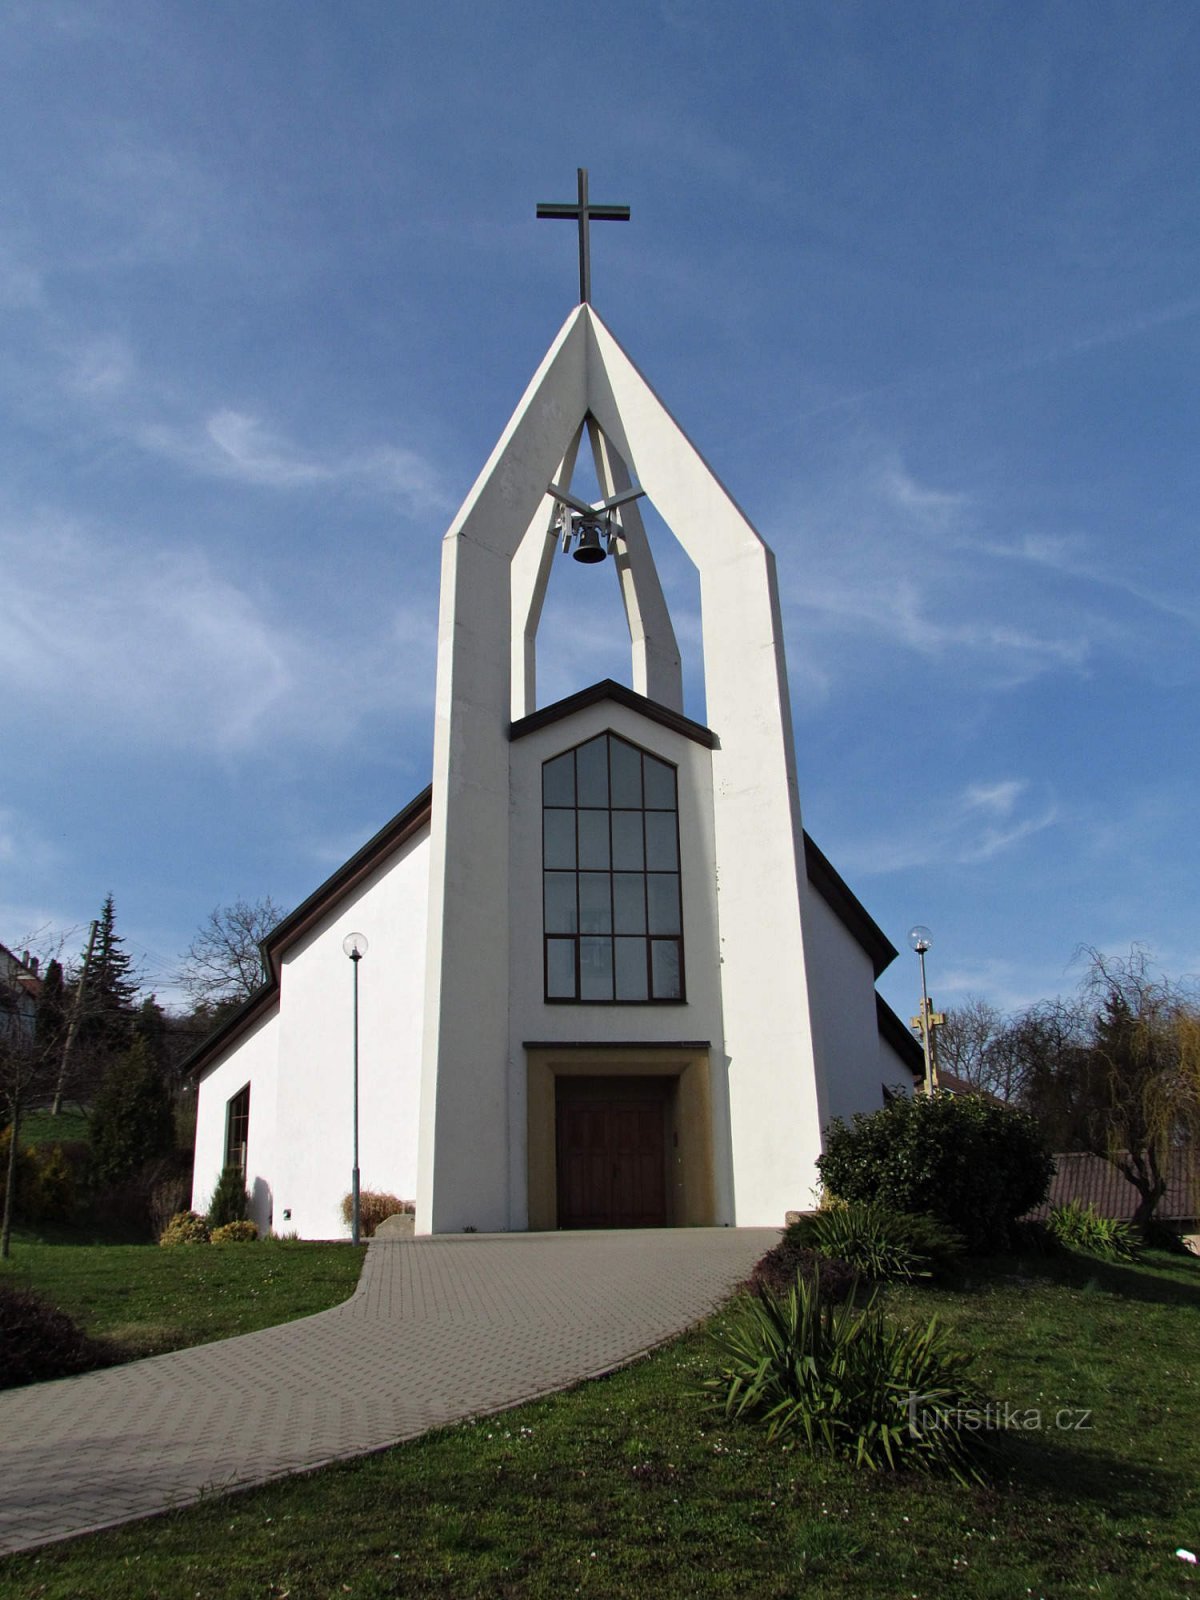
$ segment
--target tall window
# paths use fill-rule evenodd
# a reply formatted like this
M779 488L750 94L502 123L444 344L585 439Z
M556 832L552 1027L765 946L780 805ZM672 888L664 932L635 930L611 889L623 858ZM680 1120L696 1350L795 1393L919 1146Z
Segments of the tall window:
M227 1102L227 1127L225 1161L226 1167L233 1167L245 1174L247 1149L250 1100L250 1086L248 1084Z
M614 1003L682 1002L684 987L676 769L614 734L603 734L543 764L543 866L545 997L548 1001Z

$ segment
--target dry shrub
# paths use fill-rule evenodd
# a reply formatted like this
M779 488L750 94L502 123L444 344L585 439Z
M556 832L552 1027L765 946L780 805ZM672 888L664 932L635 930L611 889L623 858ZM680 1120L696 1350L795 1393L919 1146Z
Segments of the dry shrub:
M210 1243L215 1244L250 1242L257 1241L258 1229L254 1221L239 1219L225 1224L214 1229L210 1236Z
M371 1238L379 1224L387 1218L394 1215L415 1213L415 1202L401 1199L392 1194L373 1190L361 1190L360 1195L360 1225L362 1237ZM353 1199L351 1193L343 1197L342 1208L343 1219L349 1227L352 1223Z
M192 1211L182 1211L173 1216L159 1239L160 1247L174 1247L209 1243L210 1236L207 1222L204 1217Z
M184 1211L191 1185L189 1179L181 1174L165 1178L151 1187L149 1195L148 1208L154 1237L160 1239L170 1223L172 1218Z

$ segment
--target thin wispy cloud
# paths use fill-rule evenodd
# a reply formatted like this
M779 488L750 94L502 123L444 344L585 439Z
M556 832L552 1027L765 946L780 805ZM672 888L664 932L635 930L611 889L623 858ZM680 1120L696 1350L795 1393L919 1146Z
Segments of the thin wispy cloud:
M428 610L413 598L397 609L381 636L358 631L351 640L308 633L278 621L198 550L139 547L100 528L43 520L32 541L28 527L0 527L0 562L8 575L0 596L0 671L11 692L0 714L5 722L37 712L45 729L60 721L73 741L90 735L120 749L156 744L217 754L346 740L361 720L383 706L398 713L424 708L432 691L434 640ZM33 542L40 552L36 564L23 559Z
M974 866L989 862L1056 824L1061 814L1053 799L1037 794L1029 781L1018 777L968 784L953 795L935 795L925 800L915 818L893 820L885 835L844 842L837 855L848 871L866 877L939 865Z
M364 490L403 501L413 512L444 511L451 505L433 465L417 452L400 446L384 445L353 450L340 456L305 449L256 416L230 407L214 411L197 426L177 426L156 422L138 428L134 436L144 450L163 457L194 474L222 478L261 487L289 491L324 485Z
M857 448L820 481L794 485L786 514L776 513L766 531L769 542L790 558L783 590L792 659L801 675L800 689L821 696L823 684L851 682L865 671L878 673L880 652L899 651L928 663L953 659L957 674L973 676L986 690L1005 690L1049 671L1079 671L1087 666L1094 647L1095 618L1048 602L1040 583L1015 571L1001 584L988 569L989 546L978 530L989 511L976 492L919 481L892 447Z

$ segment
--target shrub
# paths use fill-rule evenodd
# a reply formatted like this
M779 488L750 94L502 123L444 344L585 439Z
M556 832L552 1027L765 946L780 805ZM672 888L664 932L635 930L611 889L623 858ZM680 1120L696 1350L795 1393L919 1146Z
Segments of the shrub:
M966 1379L970 1357L950 1347L934 1319L923 1329L908 1329L886 1322L874 1296L861 1308L851 1302L835 1305L822 1297L816 1276L810 1283L799 1277L784 1297L762 1289L717 1337L721 1372L704 1385L711 1399L729 1418L752 1420L766 1426L768 1440L783 1435L796 1438L810 1453L831 1455L874 1470L945 1470L961 1482L982 1477L970 1454L979 1440L968 1424L982 1410Z
M360 1234L366 1238L372 1237L379 1224L390 1215L409 1214L415 1211L415 1202L402 1200L393 1194L369 1190L360 1190ZM348 1227L352 1224L353 1200L352 1194L346 1194L342 1202L342 1216Z
M87 1334L69 1316L29 1292L0 1283L0 1390L71 1375L113 1363L119 1357L107 1342Z
M36 1151L30 1146L22 1146L19 1142L16 1157L13 1214L17 1219L26 1219L31 1216L37 1181L38 1165ZM12 1140L12 1130L11 1125L0 1131L0 1204L2 1204L9 1165Z
M871 1279L898 1279L904 1281L941 1275L952 1268L964 1252L961 1235L934 1217L897 1211L880 1203L855 1201L820 1211L789 1228L801 1244L811 1245L821 1256L837 1258Z
M191 1210L178 1212L170 1221L160 1237L159 1244L164 1247L170 1247L201 1244L208 1244L210 1235L206 1218Z
M1139 1252L1137 1235L1128 1223L1100 1215L1093 1204L1084 1205L1076 1199L1051 1209L1047 1221L1048 1229L1063 1245L1089 1255L1112 1261L1132 1261L1137 1259Z
M168 1088L144 1037L136 1037L130 1048L109 1067L95 1101L91 1126L91 1138L97 1175L101 1183L116 1184L137 1172L152 1158L164 1156L174 1148L174 1124Z
M825 1153L817 1160L823 1184L844 1201L877 1201L896 1210L933 1216L962 1234L969 1249L980 1252L1005 1248L1014 1221L1044 1200L1054 1168L1053 1158L1031 1116L975 1095L955 1096L942 1090L930 1096L898 1097L878 1112L856 1114L850 1126L836 1119L825 1132Z
M229 1223L246 1220L249 1207L249 1199L241 1169L235 1166L225 1166L210 1200L207 1212L207 1219L211 1228L217 1228Z
M790 1228L781 1240L757 1262L747 1285L754 1290L761 1288L785 1295L794 1285L798 1276L808 1282L819 1281L819 1292L823 1298L836 1302L851 1298L859 1280L859 1272L847 1262L829 1258L823 1259L816 1248L804 1243L796 1229Z
M31 1214L33 1220L67 1220L74 1210L76 1195L73 1173L61 1145L57 1145L35 1152L36 1173Z
M159 1240L173 1217L185 1209L185 1203L191 1187L190 1181L181 1173L161 1179L150 1187L147 1206L154 1237Z
M243 1219L230 1222L215 1228L210 1235L210 1243L217 1244L247 1242L257 1241L258 1231L255 1222Z
M75 1205L76 1187L72 1166L62 1145L56 1144L50 1147L18 1146L13 1214L23 1221L64 1220L70 1217ZM0 1201L7 1175L11 1136L11 1126L0 1133Z

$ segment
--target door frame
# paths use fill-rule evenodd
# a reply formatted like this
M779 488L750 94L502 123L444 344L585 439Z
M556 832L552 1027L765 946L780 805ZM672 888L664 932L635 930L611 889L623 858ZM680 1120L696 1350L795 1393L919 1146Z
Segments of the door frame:
M527 1045L527 1184L528 1226L531 1231L552 1231L558 1228L556 1081L559 1077L665 1077L677 1080L667 1102L667 1210L673 1226L712 1226L716 1224L709 1046L706 1042L680 1045Z

